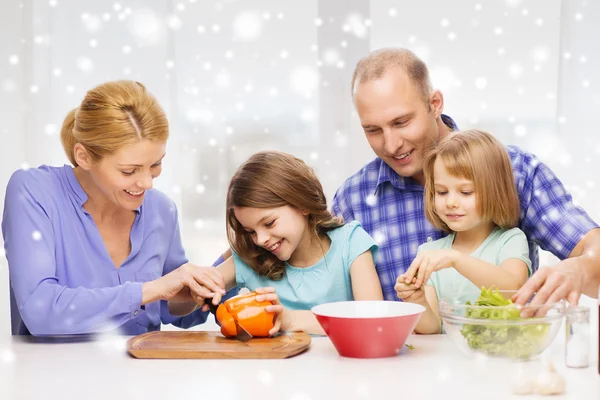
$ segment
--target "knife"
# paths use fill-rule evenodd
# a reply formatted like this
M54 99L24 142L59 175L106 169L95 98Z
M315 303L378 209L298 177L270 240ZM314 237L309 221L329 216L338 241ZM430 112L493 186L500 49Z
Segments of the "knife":
M253 336L236 321L236 326L237 334L235 338L240 341L242 342L246 342L253 338ZM215 319L218 323L217 317L216 319L216 314L218 306L213 304L211 299L205 299L205 305L206 303L209 307L210 312L214 315L215 315Z

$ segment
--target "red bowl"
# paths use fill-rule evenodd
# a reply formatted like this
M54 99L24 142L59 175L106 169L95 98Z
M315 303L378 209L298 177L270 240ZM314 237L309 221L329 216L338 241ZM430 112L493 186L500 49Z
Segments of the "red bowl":
M400 353L408 337L413 331L421 315L426 309L421 305L403 302L387 301L345 301L321 304L312 308L311 310L341 356L355 358L378 358L395 356Z

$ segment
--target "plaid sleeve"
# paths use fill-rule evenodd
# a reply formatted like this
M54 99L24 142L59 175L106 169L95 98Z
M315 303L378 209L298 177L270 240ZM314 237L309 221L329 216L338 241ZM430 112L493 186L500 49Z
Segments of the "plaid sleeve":
M565 259L586 233L598 226L581 207L577 206L573 203L571 195L567 192L562 183L549 167L530 154L521 154L514 162L514 167L520 199L521 211L520 227L531 241L535 242L543 249L552 253L560 259Z

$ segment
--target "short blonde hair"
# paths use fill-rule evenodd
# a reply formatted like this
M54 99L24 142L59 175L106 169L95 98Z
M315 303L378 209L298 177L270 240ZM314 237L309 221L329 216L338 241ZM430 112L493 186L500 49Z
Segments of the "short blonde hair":
M450 229L435 212L434 165L437 158L442 160L447 171L453 176L460 177L473 181L477 198L477 205L478 211L483 218L491 220L494 224L504 229L515 227L519 221L520 208L518 196L511 163L505 147L489 133L477 130L468 130L452 133L441 141L426 154L424 161L425 189L425 211L427 219L436 227L450 233Z
M416 54L409 50L404 48L383 48L372 52L358 61L353 74L351 84L351 90L353 98L356 83L364 83L381 78L385 73L391 69L397 68L403 70L407 75L409 79L415 86L424 102L429 105L429 97L433 91L427 66Z
M73 166L77 166L74 153L74 146L78 143L82 144L93 160L98 161L103 157L144 139L160 141L167 141L169 134L168 122L164 112L155 97L148 92L143 84L133 81L123 80L104 83L88 91L80 106L70 111L64 121L61 130L61 140L65 153Z

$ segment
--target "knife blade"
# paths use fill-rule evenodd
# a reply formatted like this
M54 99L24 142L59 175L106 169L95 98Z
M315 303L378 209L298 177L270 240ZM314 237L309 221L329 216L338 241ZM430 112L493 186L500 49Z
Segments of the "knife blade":
M254 337L236 321L237 334L236 339L237 339L242 342L246 342L252 339Z
M236 321L236 328L237 334L235 338L240 341L242 342L246 342L252 339L254 337ZM215 319L218 324L218 321L216 317L216 314L218 306L213 304L211 299L205 299L205 304L207 304L209 308L209 310L214 316L215 314Z

